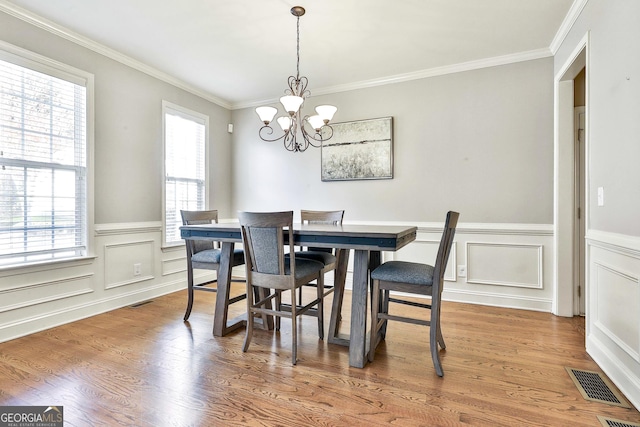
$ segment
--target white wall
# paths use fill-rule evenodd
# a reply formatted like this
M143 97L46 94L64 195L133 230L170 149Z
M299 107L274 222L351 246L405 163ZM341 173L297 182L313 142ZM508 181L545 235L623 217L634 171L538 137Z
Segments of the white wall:
M571 59L571 54L584 38L588 37L586 83L587 133L587 198L587 305L586 309L587 329L587 351L636 407L640 406L640 311L640 184L640 170L637 166L640 155L640 120L640 57L636 54L640 49L640 27L637 20L640 15L640 2L633 0L589 0L556 54L554 62L554 72L558 73ZM604 206L597 206L597 187L604 187Z

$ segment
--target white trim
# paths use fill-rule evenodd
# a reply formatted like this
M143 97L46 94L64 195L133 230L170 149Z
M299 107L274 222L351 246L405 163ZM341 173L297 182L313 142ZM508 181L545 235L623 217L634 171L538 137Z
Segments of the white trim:
M96 224L94 230L96 236L103 236L137 233L156 233L162 232L162 221L152 221L150 222L118 223Z
M619 254L629 256L640 259L640 237L625 235L597 230L589 230L586 237L587 243L591 246L599 247Z
M529 224L507 223L458 223L456 230L456 234L481 234L502 235L545 236L552 236L554 228L552 224ZM418 233L441 233L445 223L433 222L395 221L344 221L343 224L356 225L379 225L383 226L410 225L418 227Z
M574 180L575 154L573 88L573 79L584 66L589 67L589 33L588 31L576 45L571 54L554 77L554 225L555 229L554 242L555 253L553 266L554 270L554 301L553 313L562 316L574 316L574 311L574 266L575 252L573 247L575 226L575 208L574 204L575 186ZM587 71L585 84L586 88L585 116L586 128L585 137L586 163L589 164L589 104L589 72ZM584 213L588 228L589 220L589 212L586 208ZM589 168L585 172L585 182L589 183ZM589 195L587 190L585 206L589 206Z
M543 245L539 244L502 243L492 242L479 242L467 241L465 250L466 278L467 283L491 285L519 288L539 289L543 289L544 274L543 265ZM499 247L536 249L537 257L537 283L532 284L530 283L506 282L491 280L474 279L472 273L473 270L470 261L471 247Z
M550 50L553 56L555 55L568 34L589 0L574 0L574 1L550 45Z
M94 273L89 273L87 274L64 277L53 280L7 287L0 290L0 294L6 294L17 291L22 291L27 290L36 294L38 293L39 288L51 286L55 286L65 284L74 281L90 279L94 277ZM29 304L10 306L0 307L0 312L7 311L12 309L19 308L59 299L60 299L57 294L56 297L50 299L30 300ZM81 289L75 293L70 294L73 295L85 293L88 293ZM89 292L93 292L93 289L87 288ZM62 298L68 297L70 295L66 294Z
M64 80L86 88L90 77L94 75L85 71L47 57L0 40L0 59L7 61L19 66L26 68Z
M545 312L550 312L552 305L552 301L547 298L542 298L519 295L511 295L488 292L463 290L459 289L447 289L446 286L443 292L443 300L446 301L505 308L509 308Z
M535 50L494 57L439 67L363 81L321 88L316 88L312 91L314 95L323 95L349 91L404 82L463 72L499 66L545 58L552 56L550 48L543 48ZM277 103L278 99L274 98L255 101L250 101L232 104L230 109L234 110L270 104Z

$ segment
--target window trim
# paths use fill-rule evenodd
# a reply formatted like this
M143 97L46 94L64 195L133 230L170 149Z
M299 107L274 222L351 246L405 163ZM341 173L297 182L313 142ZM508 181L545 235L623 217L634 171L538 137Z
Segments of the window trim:
M208 115L198 112L166 100L162 100L162 127L161 131L162 135L162 224L161 248L163 249L185 245L183 241L170 242L166 242L166 183L167 179L166 162L166 115L169 110L191 120L196 118L202 121L205 127L204 146L204 154L205 162L204 167L205 171L204 184L204 209L209 209L209 191L210 187L209 154L209 149L210 119Z
M86 93L86 145L85 149L86 175L85 213L86 217L85 230L84 229L86 246L85 254L66 258L34 261L0 266L0 271L4 271L29 268L36 266L76 262L82 260L95 258L95 241L93 233L95 224L94 211L94 177L95 170L94 163L95 120L95 103L94 74L0 40L0 59L14 64L23 67L80 85L85 87Z

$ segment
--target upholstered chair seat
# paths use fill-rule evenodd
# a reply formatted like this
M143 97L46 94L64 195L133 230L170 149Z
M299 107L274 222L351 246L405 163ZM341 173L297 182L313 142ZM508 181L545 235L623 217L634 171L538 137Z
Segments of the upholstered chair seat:
M194 263L214 263L219 264L221 257L221 249L207 249L192 255L191 260L195 268L199 268ZM235 249L233 255L232 262L234 266L241 265L244 263L244 251L240 249Z

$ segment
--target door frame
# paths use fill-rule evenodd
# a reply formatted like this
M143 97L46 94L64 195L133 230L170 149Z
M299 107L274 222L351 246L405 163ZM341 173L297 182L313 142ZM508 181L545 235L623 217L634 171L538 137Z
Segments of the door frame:
M572 53L556 75L554 81L555 118L554 123L554 249L554 296L552 304L552 311L555 315L571 317L575 314L574 267L576 260L576 252L574 248L576 211L575 202L575 164L574 109L574 79L581 70L586 67L585 84L585 119L587 132L585 132L585 148L587 167L585 171L585 181L588 189L589 175L588 165L589 77L588 69L589 55L589 32L587 32L574 49ZM584 210L587 230L588 228L588 209ZM588 191L586 191L585 206L589 206L588 199ZM589 285L587 279L584 287Z

